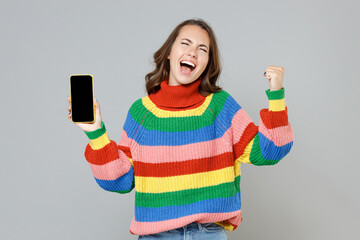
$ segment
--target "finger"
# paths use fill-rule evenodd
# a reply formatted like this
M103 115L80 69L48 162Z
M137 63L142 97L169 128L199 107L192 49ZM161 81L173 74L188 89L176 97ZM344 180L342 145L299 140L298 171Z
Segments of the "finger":
M267 66L267 67L281 70L284 69L283 67L274 65L269 65L271 66Z
M69 106L68 109L69 112L71 112L71 106Z
M274 74L275 73L279 73L279 71L277 70L270 69L266 69L266 72L265 70L264 75Z
M277 74L275 75L281 74L281 72L277 70L266 70L264 74L264 76L267 76Z
M281 70L273 68L266 68L266 71L279 72L281 72Z
M69 95L67 99L70 104L71 102L71 97Z
M284 71L284 68L280 66L270 65L272 66L269 66L266 68L273 69L281 71Z
M99 102L95 99L97 98L94 98L94 104L96 108L99 108L100 106Z

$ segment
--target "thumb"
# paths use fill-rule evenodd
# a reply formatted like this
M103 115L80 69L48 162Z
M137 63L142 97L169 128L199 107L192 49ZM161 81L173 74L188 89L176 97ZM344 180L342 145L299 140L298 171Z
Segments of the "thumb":
M102 122L100 109L100 105L96 98L94 98L95 114L96 115L95 118L95 122L99 123L99 124ZM100 129L100 124L99 126Z
M100 105L96 98L94 98L94 104L96 108L99 108Z
M95 113L97 115L101 115L100 110L100 105L96 98L94 98Z

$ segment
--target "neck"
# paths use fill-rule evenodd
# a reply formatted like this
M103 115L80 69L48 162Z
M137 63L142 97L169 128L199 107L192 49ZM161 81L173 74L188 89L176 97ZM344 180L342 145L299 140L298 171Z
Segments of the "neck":
M200 78L189 84L180 85L172 86L169 85L169 80L167 79L163 81L160 85L161 89L155 93L148 95L152 102L159 107L168 108L189 108L200 105L206 98L200 94L198 89L201 82Z

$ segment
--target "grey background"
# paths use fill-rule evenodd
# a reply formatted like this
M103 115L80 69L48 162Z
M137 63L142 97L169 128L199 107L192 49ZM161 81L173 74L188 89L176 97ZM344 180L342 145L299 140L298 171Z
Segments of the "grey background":
M134 191L124 195L107 192L98 187L84 157L84 150L88 140L85 134L66 118L68 104L66 99L69 94L69 75L77 73L92 73L95 80L95 95L100 103L103 119L107 126L110 138L118 142L128 109L135 100L146 95L144 75L152 70L152 55L161 45L174 27L183 20L194 17L203 18L212 26L218 38L223 66L220 85L233 96L258 125L259 111L267 106L265 91L269 86L263 73L268 64L285 67L284 82L290 122L294 130L295 137L293 149L278 165L266 167L242 165L242 179L241 183L243 222L235 232L227 232L229 239L355 239L359 222L359 159L357 150L359 141L359 85L360 22L358 1L290 1L286 0L258 1L59 1L2 1L0 3L0 94L1 98L0 239L138 239L129 233L130 222L134 212Z

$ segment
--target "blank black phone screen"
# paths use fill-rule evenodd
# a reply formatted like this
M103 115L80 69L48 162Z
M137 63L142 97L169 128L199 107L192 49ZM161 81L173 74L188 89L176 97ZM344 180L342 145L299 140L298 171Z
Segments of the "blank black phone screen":
M71 100L72 110L71 109L72 117L72 122L94 122L93 95L93 80L91 75L72 75L70 78Z

